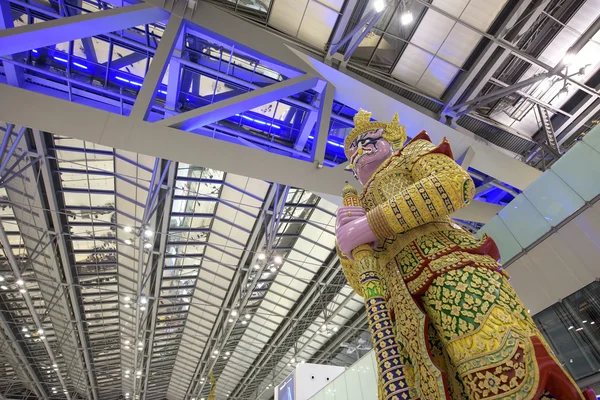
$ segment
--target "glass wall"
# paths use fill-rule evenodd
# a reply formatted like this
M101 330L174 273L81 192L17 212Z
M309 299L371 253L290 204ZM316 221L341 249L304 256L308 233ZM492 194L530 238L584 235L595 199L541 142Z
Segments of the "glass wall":
M543 311L533 317L538 327L546 338L560 362L576 380L581 380L600 373L600 282L596 281Z
M376 399L378 395L377 376L375 353L371 351L358 361L324 388L312 397L311 400L353 400Z

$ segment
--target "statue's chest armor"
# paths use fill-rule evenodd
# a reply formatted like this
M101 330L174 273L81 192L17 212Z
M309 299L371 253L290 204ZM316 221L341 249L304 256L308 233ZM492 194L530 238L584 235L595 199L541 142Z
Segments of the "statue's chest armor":
M361 194L361 205L368 211L385 202L397 195L404 189L414 182L411 173L402 159L403 157L396 157L387 167L376 172L374 178L367 187Z

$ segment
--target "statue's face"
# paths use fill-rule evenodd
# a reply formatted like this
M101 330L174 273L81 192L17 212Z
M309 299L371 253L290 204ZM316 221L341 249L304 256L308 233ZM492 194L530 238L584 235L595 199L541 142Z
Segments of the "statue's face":
M367 132L360 135L352 144L350 148L351 156L349 162L354 165L354 172L361 184L365 184L378 167L392 154L392 146L383 137L384 129L379 129Z

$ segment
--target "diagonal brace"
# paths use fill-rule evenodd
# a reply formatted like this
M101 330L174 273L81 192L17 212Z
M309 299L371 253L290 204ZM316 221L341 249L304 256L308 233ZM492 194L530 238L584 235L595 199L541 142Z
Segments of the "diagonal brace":
M168 126L186 131L190 131L200 127L214 123L232 116L263 105L304 91L312 88L317 84L318 78L307 75L303 75L298 77L283 81L218 102L165 119L157 123L161 125Z

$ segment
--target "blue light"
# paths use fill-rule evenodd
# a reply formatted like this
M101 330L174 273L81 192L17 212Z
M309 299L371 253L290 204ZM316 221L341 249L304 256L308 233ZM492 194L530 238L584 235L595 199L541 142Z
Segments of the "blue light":
M131 80L130 83L136 86L141 87L142 85L141 83Z
M114 78L116 79L123 82L127 83L131 83L130 81L124 78L117 76Z
M167 92L163 90L158 90L158 92L162 94L167 95Z
M263 125L270 126L277 129L281 129L281 127L277 125L266 122L263 121L258 119L254 119L250 117L243 115L241 117L244 119ZM239 117L241 116L238 114L234 115Z
M73 66L74 65L76 66L87 70L88 69L87 66L85 66L79 63L75 62L73 62Z
M59 57L55 57L57 56L53 57L54 59L58 61L65 62L65 63L68 62L66 59Z
M31 50L34 54L38 54L38 51L34 49L32 50Z
M330 140L328 140L327 143L328 143L335 146L342 148L344 148L344 145L334 141ZM314 136L309 136L308 139L314 139Z

